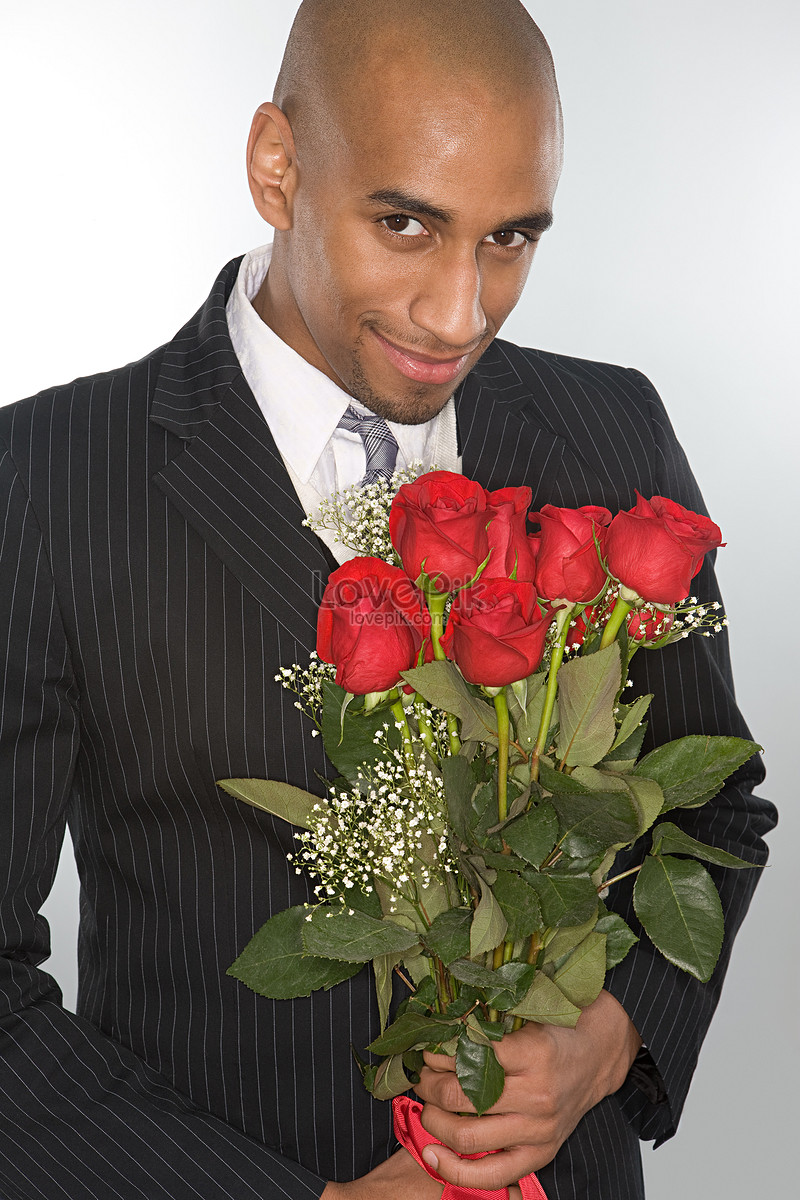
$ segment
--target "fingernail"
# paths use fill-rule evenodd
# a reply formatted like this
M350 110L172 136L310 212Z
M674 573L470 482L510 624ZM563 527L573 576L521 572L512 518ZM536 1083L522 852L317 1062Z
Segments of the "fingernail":
M432 1147L429 1145L423 1149L422 1156L425 1160L427 1164L435 1170L438 1170L439 1160Z

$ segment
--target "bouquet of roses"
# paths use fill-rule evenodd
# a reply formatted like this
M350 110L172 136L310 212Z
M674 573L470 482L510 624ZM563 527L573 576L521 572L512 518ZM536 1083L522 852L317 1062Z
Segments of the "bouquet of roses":
M734 869L750 864L689 837L667 814L706 803L759 747L736 737L687 736L641 755L650 694L622 702L630 660L642 647L651 651L694 632L708 637L725 623L716 609L687 596L706 552L723 542L714 522L658 495L614 516L603 507L545 508L529 516L539 531L528 533L530 488L489 491L461 475L435 471L399 486L373 485L327 507L340 536L361 554L332 573L319 610L317 653L306 668L286 667L279 676L314 722L336 773L319 797L275 780L221 780L225 790L298 826L295 866L314 875L316 902L277 913L259 930L229 972L266 997L291 998L333 986L372 963L382 1030L360 1063L366 1085L377 1098L394 1098L417 1082L426 1049L454 1056L459 1083L480 1115L498 1100L505 1082L493 1045L527 1020L572 1027L603 987L606 971L623 958L637 937L603 901L618 878L637 873L633 906L652 943L675 965L706 982L717 961L724 932L716 886L699 860ZM649 849L639 864L615 875L616 856L650 831ZM396 1005L395 980L402 981L406 997Z

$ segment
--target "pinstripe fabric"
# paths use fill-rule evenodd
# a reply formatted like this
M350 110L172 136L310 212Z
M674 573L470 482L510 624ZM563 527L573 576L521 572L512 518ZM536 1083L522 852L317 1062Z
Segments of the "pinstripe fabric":
M317 537L301 526L302 510L230 345L223 307L239 262L224 269L207 303L170 344L134 365L45 393L0 411L0 642L8 657L0 686L2 954L0 965L0 1193L12 1200L312 1197L322 1191L321 1179L361 1176L392 1147L389 1107L370 1100L353 1069L348 1042L364 1046L378 1031L367 972L307 1001L273 1002L254 996L224 972L267 914L308 898L308 883L286 866L291 827L220 793L213 780L226 776L274 776L314 790L325 760L304 719L273 679L277 666L304 659L314 642L316 604L332 561ZM698 495L656 395L638 373L494 344L456 398L465 471L492 487L529 482L536 503L629 505L634 486L698 507ZM649 1105L631 1085L588 1115L542 1178L551 1200L625 1200L642 1195L635 1131L663 1138L674 1128L718 987L697 988L656 959L645 943L614 974L611 987L635 1018L667 1085L669 1104ZM643 687L667 695L653 724L659 741L691 729L739 731L723 637L636 661ZM78 1015L64 1012L55 983L39 966L48 953L48 930L37 910L51 885L66 820L70 826L82 881ZM754 771L686 821L694 834L760 861L773 810L750 795ZM745 911L756 873L732 873L723 893L732 931ZM711 572L697 587L710 597Z

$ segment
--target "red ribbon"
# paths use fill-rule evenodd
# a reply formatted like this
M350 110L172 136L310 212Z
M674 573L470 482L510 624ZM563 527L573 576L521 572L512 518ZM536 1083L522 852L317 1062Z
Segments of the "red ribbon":
M423 1105L406 1096L398 1096L393 1101L393 1111L395 1135L401 1144L434 1180L442 1183L446 1182L421 1158L424 1146L443 1144L423 1128L420 1117ZM508 1200L508 1189L493 1190L457 1186L447 1182L440 1200ZM523 1200L548 1200L535 1174L530 1174L521 1179L518 1184ZM481 1154L461 1156L471 1159L485 1157Z

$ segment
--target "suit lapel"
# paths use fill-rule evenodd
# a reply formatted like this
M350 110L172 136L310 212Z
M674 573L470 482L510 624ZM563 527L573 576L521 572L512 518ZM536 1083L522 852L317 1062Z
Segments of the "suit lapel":
M457 421L464 473L490 489L526 484L532 487L534 507L551 501L566 446L564 439L546 429L531 418L526 407L530 392L495 342L464 382L456 396Z
M223 562L282 626L309 649L315 645L316 610L333 563L319 538L302 525L304 513L268 427L245 380L229 340L224 304L238 268L237 260L224 269L204 307L166 350L151 410L151 420L178 435L182 443L176 455L154 475L153 480Z

